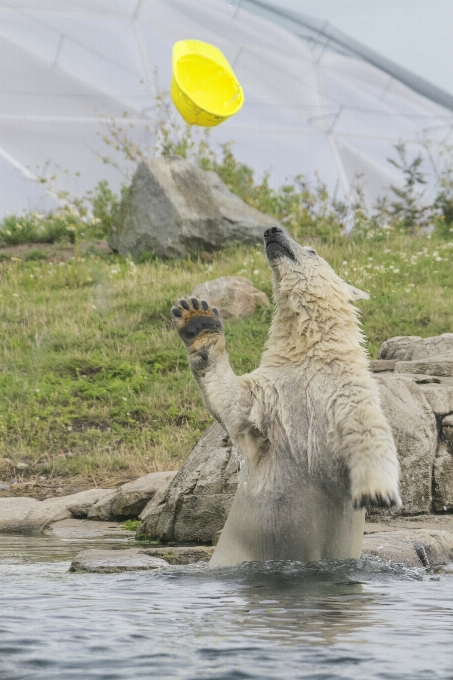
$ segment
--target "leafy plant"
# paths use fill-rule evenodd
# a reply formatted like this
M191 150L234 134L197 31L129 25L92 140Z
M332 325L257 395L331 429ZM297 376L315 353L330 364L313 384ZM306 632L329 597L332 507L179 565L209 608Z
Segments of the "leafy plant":
M393 184L389 187L396 197L396 199L390 203L390 209L389 214L395 218L407 230L413 232L418 228L426 225L425 215L429 208L423 205L421 201L423 194L416 191L417 187L428 184L422 171L423 158L419 153L410 163L407 157L406 146L405 142L400 142L394 146L398 159L389 158L386 160L403 173L404 185L402 189Z
M135 519L131 519L124 521L122 524L122 528L129 531L137 531L138 528L140 524L140 520L139 519L133 520Z

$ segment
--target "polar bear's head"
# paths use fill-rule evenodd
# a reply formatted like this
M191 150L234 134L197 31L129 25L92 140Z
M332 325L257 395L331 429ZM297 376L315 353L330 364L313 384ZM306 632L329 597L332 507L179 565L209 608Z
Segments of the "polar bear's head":
M369 299L368 294L350 285L341 279L324 259L320 257L313 248L301 246L277 226L264 231L264 238L266 255L274 275L274 296L276 304L276 314L271 330L274 343L278 337L280 346L285 341L285 348L294 345L294 350L328 344L332 348L334 344L358 345L362 340L357 318L357 310L352 303L362 299ZM268 343L269 349L273 343Z
M291 238L281 229L276 227L264 231L264 238L266 255L274 274L274 280L277 290L284 289L289 285L289 290L299 289L305 291L309 294L311 290L315 296L329 298L342 292L347 299L354 302L361 299L370 299L368 294L348 284L338 277L327 262L317 254L316 250L311 247L303 247Z

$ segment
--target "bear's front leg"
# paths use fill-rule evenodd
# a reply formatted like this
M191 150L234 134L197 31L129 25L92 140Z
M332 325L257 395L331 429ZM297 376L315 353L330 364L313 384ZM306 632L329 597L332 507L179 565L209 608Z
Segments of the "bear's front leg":
M399 475L399 464L396 449L390 428L382 412L374 386L367 390L355 385L354 389L350 386L348 399L337 399L335 409L336 448L344 457L349 469L353 508L358 509L366 507L398 508L402 505L398 489Z
M176 328L186 347L190 368L200 388L205 405L233 438L244 433L249 425L248 417L251 408L252 396L245 380L236 376L231 368L225 346L223 326L218 310L203 300L191 298L180 300L171 310Z

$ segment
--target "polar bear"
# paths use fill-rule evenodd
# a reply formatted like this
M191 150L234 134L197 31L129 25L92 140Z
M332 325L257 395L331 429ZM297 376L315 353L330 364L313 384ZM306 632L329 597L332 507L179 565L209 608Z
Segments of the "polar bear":
M369 371L356 309L352 302L369 296L344 282L311 247L302 247L277 226L264 231L265 252L273 274L275 312L260 366L252 373L238 377L232 370L226 350L222 323L217 309L195 298L179 301L172 311L176 327L186 347L191 370L199 386L206 406L227 431L240 452L241 466L238 488L227 520L210 562L211 567L233 565L245 561L346 559L360 557L366 506L397 507L401 505L398 488L399 464L390 428L381 410L377 388Z

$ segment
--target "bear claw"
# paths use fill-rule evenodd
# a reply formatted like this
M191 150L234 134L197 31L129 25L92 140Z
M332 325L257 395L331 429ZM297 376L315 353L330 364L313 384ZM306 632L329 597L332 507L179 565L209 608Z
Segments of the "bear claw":
M354 509L358 510L359 509L375 507L380 508L387 508L398 507L401 505L401 501L397 498L391 497L388 495L385 496L381 494L364 494L359 498L355 498L353 505Z

